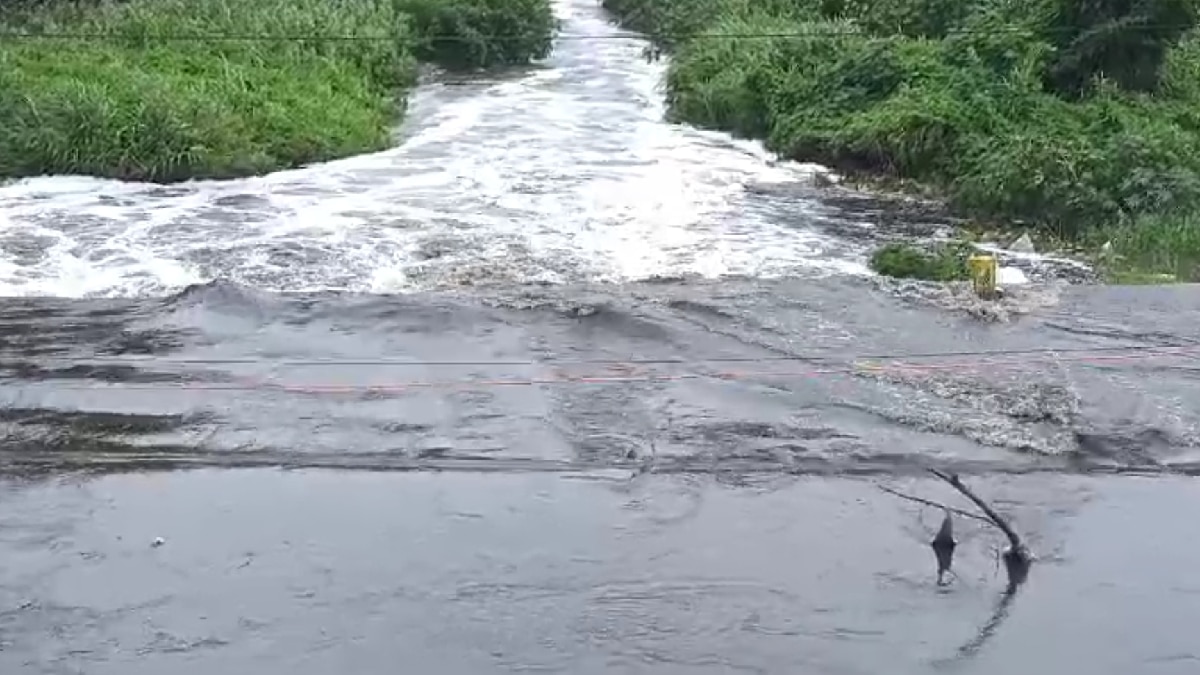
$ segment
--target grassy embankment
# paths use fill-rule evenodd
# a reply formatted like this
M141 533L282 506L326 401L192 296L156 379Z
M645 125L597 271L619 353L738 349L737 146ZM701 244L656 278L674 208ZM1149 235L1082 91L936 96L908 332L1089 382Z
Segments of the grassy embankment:
M669 111L675 119L762 140L782 156L824 163L863 181L930 189L986 230L1029 231L1036 241L1050 241L1091 252L1114 279L1155 278L1158 273L1185 280L1200 280L1200 43L1193 0L1149 0L1145 2L1050 0L602 0L629 27L644 31L672 55L667 81ZM893 247L873 261L882 273L945 277L962 275L962 265L948 253L922 262L910 252ZM697 38L696 33L757 35L747 39Z
M387 148L420 60L460 69L524 63L546 56L556 26L548 0L15 0L0 0L0 31L75 35L71 38L16 39L0 37L0 179L47 174L76 174L162 182L250 175ZM318 36L357 36L381 39L291 39Z

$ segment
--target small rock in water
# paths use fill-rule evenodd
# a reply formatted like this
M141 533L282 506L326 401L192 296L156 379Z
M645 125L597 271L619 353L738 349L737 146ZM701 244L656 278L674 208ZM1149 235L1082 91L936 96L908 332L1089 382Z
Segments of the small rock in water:
M157 547L161 546L165 544L165 540L161 537L156 537L152 543L152 547Z
M1028 234L1022 234L1019 238L1011 243L1008 248L1013 252L1026 253L1036 253L1036 250L1032 241Z

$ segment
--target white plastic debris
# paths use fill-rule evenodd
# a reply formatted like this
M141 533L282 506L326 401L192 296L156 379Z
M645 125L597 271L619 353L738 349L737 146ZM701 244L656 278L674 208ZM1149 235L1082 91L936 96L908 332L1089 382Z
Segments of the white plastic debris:
M157 537L153 540L152 545L154 547L159 547L166 543L165 542L164 538L160 537Z
M1029 283L1028 277L1021 269L1013 267L1000 267L997 271L997 281L998 285L1003 286L1019 285Z

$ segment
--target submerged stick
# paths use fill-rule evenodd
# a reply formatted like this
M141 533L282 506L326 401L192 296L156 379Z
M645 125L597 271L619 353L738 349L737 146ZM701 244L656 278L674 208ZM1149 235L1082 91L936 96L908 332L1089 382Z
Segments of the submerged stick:
M931 473L949 484L975 504L986 516L951 507L932 500L906 494L882 485L876 485L880 490L915 503L942 509L945 515L939 531L930 544L934 550L938 565L938 584L942 585L946 571L950 571L956 543L953 537L952 513L992 525L1002 531L1010 543L1009 549L1004 552L1003 556L1009 580L1008 592L1012 593L1026 580L1032 561L1032 556L1022 540L1006 519L963 483L957 475L930 468Z
M879 489L900 498L919 504L940 509L964 517L972 519L989 524L994 523L988 518L975 513L948 506L941 503L901 492L883 485L876 485Z
M1023 581L1024 575L1030 562L1030 554L1020 537L1004 518L982 499L961 482L957 474L950 474L935 468L929 468L931 473L949 484L979 507L992 523L1003 532L1010 542L1010 549L1005 554L1005 560L1009 567L1010 578L1019 578Z

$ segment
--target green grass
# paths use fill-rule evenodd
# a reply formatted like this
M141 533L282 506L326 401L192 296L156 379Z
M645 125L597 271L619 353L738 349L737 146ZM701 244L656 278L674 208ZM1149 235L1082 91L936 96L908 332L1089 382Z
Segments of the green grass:
M666 83L669 112L675 120L764 140L770 149L790 158L827 164L865 183L918 184L945 197L959 212L994 228L1033 228L1045 237L1095 249L1111 241L1104 268L1197 280L1200 232L1200 37L1194 29L1196 8L1190 0L1148 0L1131 11L1117 0L1077 3L1067 0L671 0L604 0L605 6L673 52ZM753 40L704 37L724 34L752 34Z
M1113 283L1160 283L1173 281L1200 282L1200 214L1181 215L1147 216L1131 226L1100 228L1089 234L1091 249L1101 252L1095 257L1098 267ZM1108 250L1103 250L1104 244L1109 244Z
M50 33L103 34L109 39L0 39L0 179L45 174L77 174L161 182L257 174L387 148L402 108L404 91L414 83L418 57L458 69L524 63L547 55L555 26L548 0L256 0L136 0L80 5L53 1L29 10L10 12L0 29ZM287 37L320 35L380 37L376 40L291 40ZM253 36L266 39L164 40L154 36L195 37L218 35ZM461 36L432 49L435 36ZM502 33L501 40L482 37Z
M893 243L885 245L875 251L869 261L870 268L880 274L897 278L919 279L944 282L966 280L970 278L967 260L975 248L968 243L962 242L944 243L926 249L903 243Z

